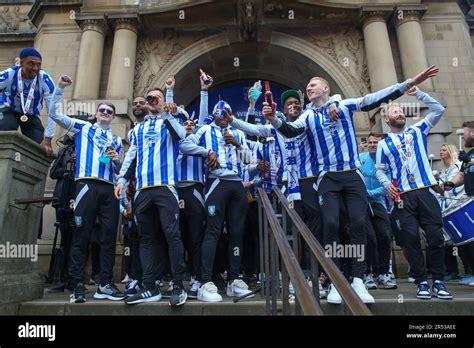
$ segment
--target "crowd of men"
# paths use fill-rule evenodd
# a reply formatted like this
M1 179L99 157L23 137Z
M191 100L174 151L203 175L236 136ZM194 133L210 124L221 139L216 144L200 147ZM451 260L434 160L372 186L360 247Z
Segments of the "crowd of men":
M166 91L154 88L133 100L134 127L128 134L128 150L124 157L121 137L113 134L111 128L116 112L114 104L106 102L98 104L93 123L64 115L60 110L64 89L73 84L71 77L62 75L56 87L48 74L41 70L41 54L30 47L20 53L20 64L0 73L0 88L3 92L4 116L0 122L0 130L15 130L20 126L24 134L44 146L50 155L55 123L75 136L75 191L73 215L74 227L68 269L72 303L86 302L84 271L90 239L95 235L100 245L100 280L93 298L122 301L127 304L160 301L162 280L171 274L170 305L181 306L190 298L211 302L223 301L215 277L225 270L226 296L252 296L245 280L256 278L258 273L258 214L256 202L257 188L263 187L269 196L274 188L281 189L305 221L318 241L324 246L346 243L363 246L364 257L350 256L349 264L342 265L339 257L331 255L337 266L343 266L355 292L365 304L376 302L368 290L374 287L393 289L397 287L390 270L392 235L394 231L410 265L410 275L417 287L416 297L426 299L436 296L441 299L453 299L444 282L445 241L443 236L441 208L434 187L444 194L464 183L465 195L472 196L474 188L472 150L457 175L439 185L431 169L427 148L427 135L443 116L444 107L416 86L439 73L434 65L407 80L363 97L343 99L338 95L332 96L329 83L321 77L311 77L306 87L308 105L297 90L283 92L279 112L277 103L265 99L262 112L267 124L255 124L255 104L261 92L254 87L249 90L249 108L245 121L232 115L232 106L223 100L208 111L208 88L212 86L212 77L200 70L200 112L197 120L190 119L188 113L176 105L173 98L174 77L167 80ZM355 112L378 109L390 130L387 136L371 133L367 140L367 153L360 153L354 122ZM120 290L113 282L116 240L120 214L129 239L130 255L129 280L125 290ZM408 128L404 111L394 100L406 93L427 106L430 113ZM473 147L474 121L463 124L465 147ZM343 302L337 289L327 280L327 302L337 304ZM48 110L47 130L42 128L40 117L43 99ZM189 289L184 288L186 264L190 266L192 277ZM422 251L420 226L425 237L429 271ZM474 254L471 247L466 247L467 263L472 265ZM428 270L433 284L428 284Z

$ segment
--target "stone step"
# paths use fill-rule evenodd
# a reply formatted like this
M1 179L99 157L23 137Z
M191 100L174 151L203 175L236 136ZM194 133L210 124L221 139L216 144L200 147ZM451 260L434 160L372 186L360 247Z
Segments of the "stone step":
M233 303L231 298L224 296L224 301L220 303L206 303L195 300L188 300L186 304L178 308L170 307L167 298L157 303L150 303L134 305L127 305L122 302L117 302L105 300L96 300L92 298L95 288L88 287L87 302L82 304L69 303L69 293L50 294L45 291L45 295L43 299L25 302L18 305L16 314L23 315L52 315L56 316L83 315L117 315L121 316L132 315L158 316L173 315L253 315L266 315L265 300L258 294L253 298L243 300L238 303ZM375 297L376 303L368 306L374 315L474 315L474 287L464 286L448 283L448 288L453 294L455 298L450 301L433 298L429 300L420 300L415 298L415 286L405 281L398 281L399 288L394 290L374 290L369 292ZM326 315L351 315L348 307L344 305L331 305L322 299L321 304L323 310ZM281 304L279 300L278 306L281 315Z

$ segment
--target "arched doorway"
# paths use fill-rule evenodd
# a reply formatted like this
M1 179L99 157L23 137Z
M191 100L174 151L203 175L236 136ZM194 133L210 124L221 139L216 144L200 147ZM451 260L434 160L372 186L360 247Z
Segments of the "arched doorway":
M165 81L170 74L174 74L176 78L175 101L186 106L190 105L199 95L199 67L203 69L214 77L214 88L219 88L232 81L247 81L250 86L256 79L272 81L285 87L304 90L309 79L313 76L321 76L330 82L332 94L340 94L344 97L357 96L367 93L367 88L359 82L337 61L321 48L295 36L279 32L272 32L267 41L242 42L240 41L232 42L226 33L217 34L206 37L192 44L178 53L166 64L162 68L154 79L149 80L148 85L137 91L138 95L146 92L146 88L152 86L163 86ZM370 125L367 117L356 117L355 121L358 132L363 134L369 131Z

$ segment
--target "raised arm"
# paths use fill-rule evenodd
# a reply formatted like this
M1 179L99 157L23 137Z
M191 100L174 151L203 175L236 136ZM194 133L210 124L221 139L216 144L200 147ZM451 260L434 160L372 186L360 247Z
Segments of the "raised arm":
M79 130L74 127L78 123L87 123L85 122L81 122L78 120L73 119L61 113L59 109L64 91L64 88L72 84L72 80L68 76L62 75L59 80L58 85L54 90L49 106L48 117L61 126L69 131L77 132Z
M209 116L208 101L208 88L212 85L213 81L213 78L207 74L208 82L206 85L204 78L202 69L201 71L200 69L201 74L200 75L200 83L201 87L200 98L200 108L198 122L198 127L204 125L205 119Z
M166 95L165 98L167 103L172 103L174 102L173 98L174 99L173 91L175 84L175 79L173 75L170 75L166 81L165 84L166 91Z
M430 112L424 119L418 122L414 126L418 127L426 134L438 123L444 113L445 109L440 103L426 93L420 90L416 86L406 93L410 95L414 95L417 99L425 104L429 108Z
M439 71L439 68L435 66L430 66L430 67L402 83L398 83L376 92L372 93L360 98L352 98L344 100L341 102L352 111L369 111L379 106L384 103L387 103L398 98L414 86L420 84L429 78L436 76Z

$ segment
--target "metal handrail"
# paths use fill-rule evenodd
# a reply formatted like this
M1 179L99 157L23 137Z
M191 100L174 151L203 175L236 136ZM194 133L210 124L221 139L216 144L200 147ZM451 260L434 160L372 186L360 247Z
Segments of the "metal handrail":
M273 262L271 273L269 263L265 267L264 280L265 291L263 292L267 298L267 309L270 301L270 280L272 283L272 294L271 292L273 313L276 314L276 292L279 292L279 274L278 267L279 261L272 243L274 240L278 248L279 255L281 255L284 276L287 280L286 274L290 278L298 300L298 304L301 310L304 315L322 315L324 314L318 302L315 298L306 280L303 272L289 244L285 233L279 223L270 201L264 189L259 187L259 196L263 209L263 215L264 231L265 235L264 240L266 248L264 248L266 255L266 262L271 257ZM288 284L283 284L283 299L285 307L285 301L288 301L288 294L284 291L288 288ZM268 234L267 221L269 225L271 233ZM289 309L288 302L285 308Z
M289 216L296 229L301 235L308 245L313 255L325 270L329 278L333 283L351 312L353 315L372 315L371 311L368 308L354 291L342 273L331 258L326 257L323 248L295 210L290 207L286 198L280 190L276 188L274 190L276 196ZM318 288L318 284L313 282L313 288Z

